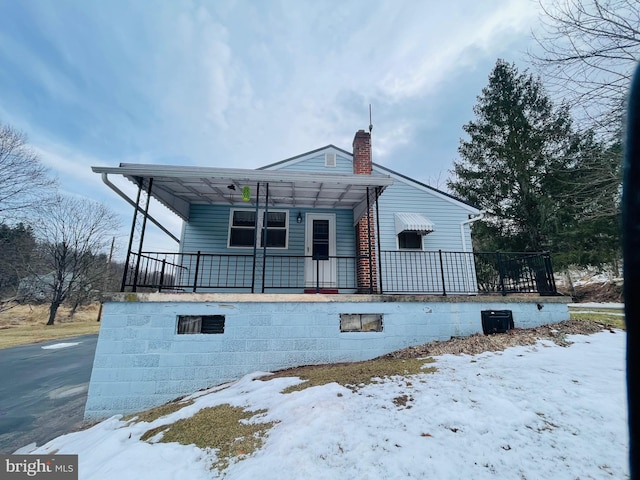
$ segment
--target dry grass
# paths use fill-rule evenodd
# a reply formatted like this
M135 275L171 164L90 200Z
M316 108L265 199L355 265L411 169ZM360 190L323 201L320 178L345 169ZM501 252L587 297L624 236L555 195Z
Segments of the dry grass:
M570 315L572 320L591 322L591 323L607 325L607 327L619 329L626 331L625 316L613 315L611 313L603 312L591 312L589 313L571 313Z
M449 354L461 354L474 355L489 351L501 351L510 347L532 345L541 339L550 340L561 346L568 346L572 343L567 340L566 335L580 334L589 335L604 330L610 330L617 327L615 325L598 321L572 319L567 321L528 329L521 329L517 328L504 333L488 335L476 334L466 337L458 337L445 341L436 341L390 353L384 357L393 358L402 358L406 359Z
M578 305L569 307L570 316L572 320L581 320L605 324L619 329L626 330L626 327L623 307L618 308L604 307L584 307L578 304Z
M233 407L227 403L214 407L204 408L189 418L180 420L168 426L164 425L148 431L142 436L141 440L149 440L162 432L161 442L175 442L185 445L194 444L200 448L208 448L215 449L218 460L211 466L221 471L227 468L231 459L242 460L263 446L263 438L275 422L258 423L253 421L255 416L264 414L267 410L247 411L239 407Z
M271 376L262 378L267 381L278 377L299 377L306 382L283 389L282 393L289 393L302 390L311 387L335 382L354 390L359 387L387 377L414 375L420 373L431 373L435 371L434 367L422 368L428 363L433 363L434 359L398 359L381 357L370 361L298 367L280 371Z
M193 444L204 449L209 448L216 451L217 460L211 467L221 471L225 470L232 461L240 461L262 447L264 437L275 422L257 422L255 416L264 414L267 410L247 411L241 408L224 404L214 407L204 408L189 418L179 420L172 424L160 426L149 430L142 435L141 440L154 442L157 435L160 442L175 442L185 445ZM433 359L397 359L380 358L365 362L302 367L281 371L265 379L294 376L299 376L307 381L284 390L283 394L313 386L336 382L353 389L381 378L399 375L403 376L436 371L433 367L423 368L425 364L433 362ZM179 410L193 403L193 400L185 401L179 399L169 403L126 418L138 421L150 422ZM410 408L405 401L403 408Z
M169 403L152 408L143 412L123 417L122 421L134 420L137 422L145 422L149 423L154 421L159 418L166 416L194 403L193 399L187 400L177 399Z
M98 333L100 324L97 320L99 305L98 303L83 307L79 307L74 316L69 318L70 308L62 306L58 311L55 324L51 326L45 326L48 319L48 305L16 305L6 310L0 312L0 349L10 347L78 336Z

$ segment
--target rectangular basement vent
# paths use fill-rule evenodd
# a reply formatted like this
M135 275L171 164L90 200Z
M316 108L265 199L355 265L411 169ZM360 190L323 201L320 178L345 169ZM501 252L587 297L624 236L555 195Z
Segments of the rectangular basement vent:
M185 315L183 316L178 316L177 334L224 334L225 316L223 315L203 315L201 316Z
M383 314L340 314L340 332L381 332L383 329Z
M336 165L336 154L332 152L328 152L326 153L325 154L325 167L335 167Z

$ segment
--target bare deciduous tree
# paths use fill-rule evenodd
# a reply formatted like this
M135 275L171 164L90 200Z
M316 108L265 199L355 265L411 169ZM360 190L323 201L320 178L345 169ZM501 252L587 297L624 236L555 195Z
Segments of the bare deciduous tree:
M8 125L0 124L0 222L4 218L26 210L38 205L44 196L50 195L55 184L55 180L48 176L47 170L40 162L35 152L28 146L26 136Z
M35 275L40 283L46 286L46 291L50 301L49 319L47 325L53 325L58 308L68 297L79 290L96 289L102 286L106 266L104 254L111 240L113 234L119 227L118 218L105 205L80 198L57 196L54 200L41 208L41 219L35 230L41 242L41 263L39 271L48 273Z
M532 60L540 70L547 84L554 87L561 96L570 103L574 111L581 110L586 115L583 119L589 128L609 135L619 132L624 109L624 100L629 88L633 70L640 57L640 2L636 0L538 0L543 11L541 32L533 34L541 49L541 53L530 53Z

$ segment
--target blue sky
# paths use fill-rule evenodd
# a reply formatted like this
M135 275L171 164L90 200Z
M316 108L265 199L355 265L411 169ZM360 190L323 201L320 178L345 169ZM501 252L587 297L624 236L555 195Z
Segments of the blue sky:
M368 127L368 104L373 106L374 161L419 180L442 187L455 158L463 124L473 119L472 109L498 57L526 67L526 50L532 47L531 29L538 23L538 3L531 0L302 1L294 0L237 1L159 0L152 1L0 0L0 120L25 132L44 163L58 176L63 191L107 203L122 216L123 228L117 234L125 236L133 210L107 188L89 166L132 162L254 168L330 144L350 151L354 132ZM150 239L150 250L174 246L155 236ZM179 232L179 221L160 211L172 230Z

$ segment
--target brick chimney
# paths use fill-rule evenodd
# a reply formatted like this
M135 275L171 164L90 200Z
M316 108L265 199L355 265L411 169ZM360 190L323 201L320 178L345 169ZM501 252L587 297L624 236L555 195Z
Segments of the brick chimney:
M371 151L371 142L370 133L368 133L363 130L359 130L355 135L352 146L353 146L353 174L371 174L372 170Z
M357 262L356 260L357 288L359 293L378 293L377 280L376 244L375 225L373 213L373 204L370 209L359 221L355 228L356 232L356 248ZM353 142L353 170L354 174L358 174L371 175L372 171L371 148L371 138L369 133L363 130L359 130L355 135Z

